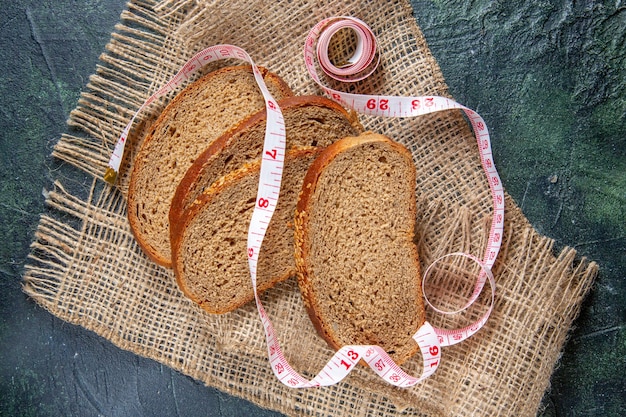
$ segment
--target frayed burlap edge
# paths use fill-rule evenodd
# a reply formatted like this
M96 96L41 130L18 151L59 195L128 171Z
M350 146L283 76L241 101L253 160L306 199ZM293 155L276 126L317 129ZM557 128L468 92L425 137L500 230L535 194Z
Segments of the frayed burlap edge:
M443 350L443 364L434 376L418 387L403 391L383 384L366 369L358 369L338 386L315 390L290 390L276 381L267 363L260 325L253 304L225 316L209 316L181 295L170 272L153 264L141 252L127 226L124 195L128 169L143 130L167 99L162 100L138 118L119 188L109 188L100 180L115 140L139 105L172 75L194 51L213 43L235 43L245 48L259 63L280 74L299 94L319 93L302 68L299 40L314 22L329 15L355 15L373 25L384 53L379 75L355 88L389 94L447 94L445 84L405 1L375 3L311 1L298 4L237 1L217 14L214 1L131 1L68 123L77 130L62 137L52 154L94 177L89 195L83 199L70 194L59 181L46 199L53 212L42 216L26 270L24 288L38 303L62 319L89 328L122 348L158 361L219 389L289 415L396 415L402 413L429 416L535 414L572 323L597 271L597 265L577 258L574 250L567 248L554 257L552 240L538 235L508 196L504 245L494 270L499 287L494 312L486 327L469 341ZM479 255L484 248L490 213L488 192L480 167L471 132L460 114L452 113L411 120L383 120L363 118L365 126L403 142L413 153L418 171L418 245L423 267L448 252L465 251ZM295 282L290 280L265 294L266 306L283 341L286 354L296 369L315 374L332 353L314 332L303 309ZM434 295L446 295L449 305L458 305L463 294L451 294L449 288L464 288L464 282L435 282ZM428 319L436 325L458 326L480 313L481 304L463 317L444 318L431 314ZM419 374L419 358L404 365L409 372ZM286 44L277 47L287 29L297 32ZM246 27L220 29L224 22L238 22Z

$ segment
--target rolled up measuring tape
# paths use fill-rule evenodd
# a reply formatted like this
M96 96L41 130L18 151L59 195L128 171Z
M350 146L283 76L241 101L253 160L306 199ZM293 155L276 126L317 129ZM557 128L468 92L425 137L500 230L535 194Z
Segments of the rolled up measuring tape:
M265 333L270 365L277 378L287 386L297 388L324 386L336 384L352 371L357 363L362 360L377 374L389 383L401 387L410 387L424 380L434 373L441 361L441 347L459 342L471 336L484 325L493 307L495 284L491 269L500 248L504 218L504 198L500 181L491 156L490 140L485 123L476 113L448 99L440 97L416 97L364 96L339 92L323 86L314 67L316 55L313 48L320 34L332 23L328 39L332 38L332 32L347 27L357 32L357 46L355 54L337 77L345 81L355 81L372 72L370 58L375 56L375 38L367 26L356 18L328 18L314 27L307 37L304 52L306 66L313 79L336 101L363 113L384 116L409 117L450 109L461 109L468 115L477 137L483 167L488 177L494 204L494 213L487 250L482 261L472 255L460 253L450 254L436 260L433 264L448 256L465 256L478 263L481 269L474 291L466 307L476 300L488 278L491 286L491 305L483 317L465 329L451 330L435 329L427 322L423 324L413 338L419 346L423 357L423 371L419 377L410 376L397 365L381 347L372 345L348 345L338 350L316 377L310 380L302 376L289 365L281 351L277 335L259 297L256 287L256 273L258 258L264 237L277 204L284 163L284 151L286 146L284 122L280 108L269 92L260 72L246 51L234 45L218 45L205 49L194 55L172 79L148 99L133 116L121 135L112 154L105 176L107 182L114 184L120 167L127 136L137 115L154 100L176 89L208 63L223 59L237 58L247 61L252 66L255 79L265 99L267 117L258 193L249 228L247 252L255 300ZM332 73L334 65L325 65L324 70ZM432 265L424 273L424 284Z

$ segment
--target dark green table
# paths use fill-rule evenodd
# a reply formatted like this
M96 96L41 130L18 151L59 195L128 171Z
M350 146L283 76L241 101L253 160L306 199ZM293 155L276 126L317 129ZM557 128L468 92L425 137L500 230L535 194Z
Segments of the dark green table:
M602 266L594 291L587 299L546 396L544 416L617 416L626 414L626 284L626 35L626 6L620 1L510 1L412 1L417 18L456 100L480 112L492 129L496 161L506 188L539 232L555 239L558 246L570 245ZM58 320L29 300L21 291L21 275L40 213L45 211L42 193L63 168L48 156L56 140L66 130L65 119L75 104L125 5L123 0L21 0L0 4L0 179L0 416L44 415L71 416L276 415L213 390L154 362L123 351L90 332ZM74 172L69 180L80 186L86 180Z

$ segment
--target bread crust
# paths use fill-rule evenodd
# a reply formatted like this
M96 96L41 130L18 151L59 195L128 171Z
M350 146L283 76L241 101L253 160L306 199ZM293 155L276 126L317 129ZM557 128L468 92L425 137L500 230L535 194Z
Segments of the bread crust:
M243 120L216 139L203 151L189 168L177 187L170 208L169 214L170 232L171 236L179 233L181 218L189 202L188 195L197 182L199 176L203 169L211 160L228 146L232 138L237 134L253 127L266 120L267 114L265 108ZM320 96L308 95L310 96L292 96L278 101L279 106L284 113L292 109L309 106L327 107L341 114L350 122L357 132L363 131L355 113L348 112L345 108L333 101Z
M330 327L325 325L323 319L318 313L320 307L308 275L309 267L307 260L309 259L308 244L306 240L306 232L309 226L309 216L312 199L317 183L325 168L341 153L355 146L375 142L386 142L396 149L413 163L411 154L405 147L391 140L385 136L371 132L365 132L359 136L353 137L347 137L328 146L315 160L305 176L302 189L297 202L294 218L294 231L295 257L298 282L304 304L311 321L318 333L334 350L338 350L342 347L337 336ZM404 357L393 357L397 364L401 364L419 351L419 346L413 342L411 351ZM417 248L413 243L412 248L412 258L419 272L420 266ZM419 297L419 309L422 313L418 328L425 322L424 307L422 297ZM414 203L411 207L411 217L416 218L416 206ZM421 294L421 277L417 276L416 280ZM415 184L415 176L411 181ZM365 365L364 361L360 361L361 365Z
M147 241L145 236L140 231L140 220L137 214L133 209L136 202L135 190L137 189L137 177L136 172L145 167L145 163L140 157L142 152L140 152L133 164L129 185L127 201L128 206L127 215L131 230L135 239L146 255L153 261L158 264L167 268L171 268L171 259L167 258L161 253L151 244ZM142 148L146 146L153 140L153 135L159 126L166 121L172 111L175 111L178 103L186 99L188 94L198 88L202 88L208 84L210 84L212 79L229 72L244 70L252 74L252 68L248 65L240 65L222 68L207 74L188 86L175 96L172 100L165 108L154 123L149 133L142 144ZM294 94L290 87L277 75L262 67L258 67L266 83L273 83L284 95L291 96Z

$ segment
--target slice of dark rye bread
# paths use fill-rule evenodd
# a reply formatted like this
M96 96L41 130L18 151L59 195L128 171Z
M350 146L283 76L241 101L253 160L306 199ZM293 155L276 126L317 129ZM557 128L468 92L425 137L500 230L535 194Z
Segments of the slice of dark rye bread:
M173 265L177 282L184 293L209 313L222 314L235 309L254 299L251 282L247 255L247 234L255 203L259 180L260 160L256 160L223 177L200 195L184 213L179 235L173 236L172 245ZM320 149L316 148L291 150L286 156L279 200L262 245L257 268L257 287L260 292L295 274L293 239L293 217L295 206L305 173Z
M172 201L169 215L170 233L175 234L180 217L186 208L207 188L222 176L261 156L264 140L266 120L266 110L261 110L214 141L195 161L189 168L177 188ZM335 102L320 96L294 96L278 101L284 118L287 150L309 146L324 147L343 137L357 135L363 131L355 113L349 113Z
M413 239L416 216L416 201L415 197L416 171L410 152L401 145L379 134L367 132L357 137L348 137L336 142L325 149L314 162L306 174L295 214L295 252L298 281L305 305L313 323L322 337L335 349L352 344L375 344L384 348L397 363L403 363L420 349L412 337L425 320L420 271L417 249Z
M166 267L171 266L171 251L168 215L172 198L179 182L198 155L218 137L250 115L265 107L265 103L250 66L236 66L221 69L207 74L181 91L162 112L144 141L134 161L128 192L128 219L135 238L146 254L155 262ZM259 68L267 86L276 101L294 94L281 78L265 69Z

